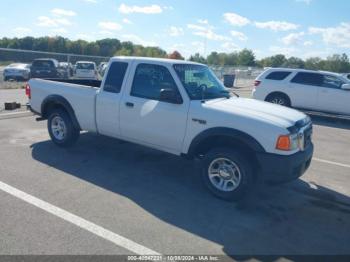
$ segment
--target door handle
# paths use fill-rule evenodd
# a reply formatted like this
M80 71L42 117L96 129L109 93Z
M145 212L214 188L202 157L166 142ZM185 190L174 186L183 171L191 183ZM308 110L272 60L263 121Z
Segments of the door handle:
M134 106L134 104L130 102L126 102L125 105L128 107L133 108Z

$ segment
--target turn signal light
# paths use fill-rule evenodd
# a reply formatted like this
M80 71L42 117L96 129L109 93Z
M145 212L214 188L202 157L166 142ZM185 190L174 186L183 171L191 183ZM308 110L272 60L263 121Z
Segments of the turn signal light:
M291 145L290 136L288 135L283 135L279 136L279 137L277 141L276 148L277 149L285 151L289 151L291 147Z

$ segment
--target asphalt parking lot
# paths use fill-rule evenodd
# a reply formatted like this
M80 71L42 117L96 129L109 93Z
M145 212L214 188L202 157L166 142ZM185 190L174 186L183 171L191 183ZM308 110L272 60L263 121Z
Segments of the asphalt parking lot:
M309 170L300 180L281 186L257 186L247 199L238 203L227 203L212 197L202 185L196 171L196 165L180 158L139 146L87 133L82 134L76 146L70 149L61 149L51 144L46 129L46 122L36 122L33 116L0 120L0 254L69 254L102 254L106 255L143 253L178 254L246 255L251 258L261 255L297 255L350 254L350 124L318 119L314 120L315 157Z

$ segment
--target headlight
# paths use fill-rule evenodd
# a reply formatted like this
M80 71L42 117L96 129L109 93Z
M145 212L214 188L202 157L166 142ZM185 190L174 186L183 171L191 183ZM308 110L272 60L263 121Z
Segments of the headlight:
M276 145L276 149L284 151L293 151L297 149L299 149L303 150L304 146L304 136L302 132L299 132L299 133L287 135L282 135L278 137Z
M299 148L299 135L297 134L292 134L291 136L290 134L291 144L290 150L295 150Z

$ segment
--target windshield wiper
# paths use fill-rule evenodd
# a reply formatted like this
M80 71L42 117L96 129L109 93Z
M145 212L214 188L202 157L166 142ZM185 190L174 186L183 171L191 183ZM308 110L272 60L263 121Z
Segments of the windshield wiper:
M225 93L230 94L231 93L235 95L236 97L240 97L238 94L233 91L232 91L222 90L224 91L220 91L220 93Z
M240 97L236 92L232 91L231 91L238 99Z
M202 103L209 99L213 99L224 98L228 99L232 96L230 94L231 92L226 90L222 90L216 93L207 92L208 88L203 88L201 94L201 99ZM240 97L235 93L233 94L238 97Z
M238 97L240 96L236 93L232 91L231 92L229 91L223 90L225 91L220 91L220 93L223 93L228 94L227 98L229 99L231 97L230 94L232 93L237 97Z

